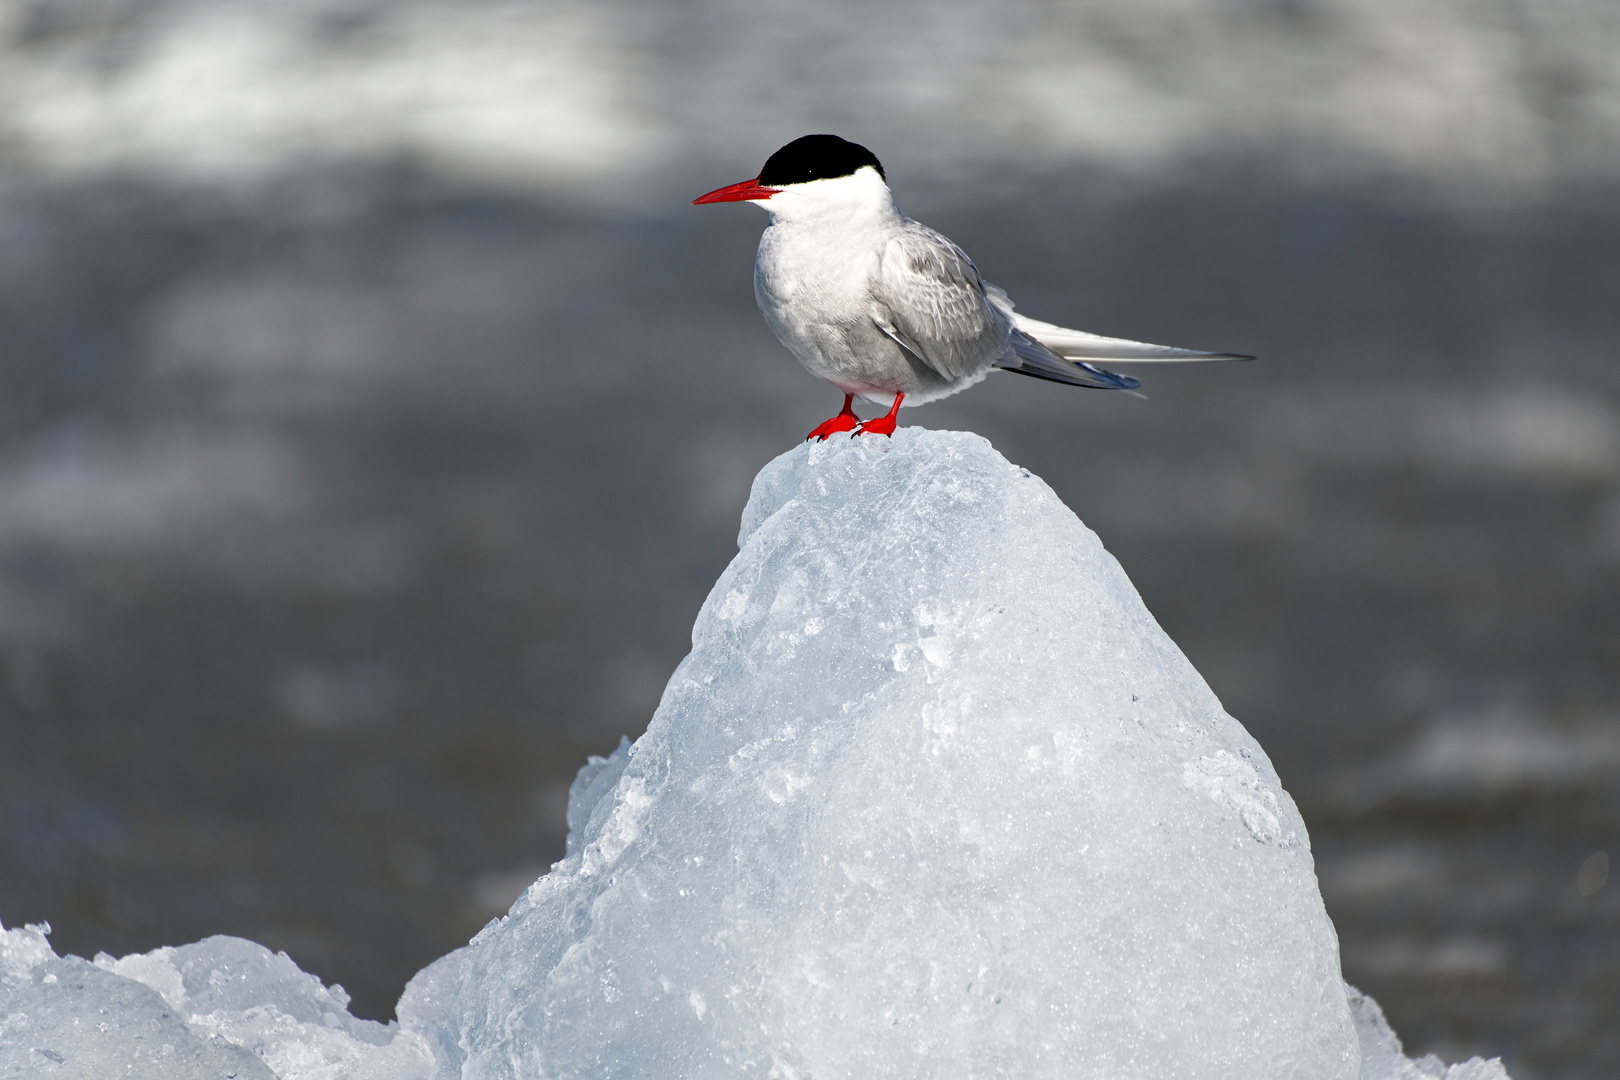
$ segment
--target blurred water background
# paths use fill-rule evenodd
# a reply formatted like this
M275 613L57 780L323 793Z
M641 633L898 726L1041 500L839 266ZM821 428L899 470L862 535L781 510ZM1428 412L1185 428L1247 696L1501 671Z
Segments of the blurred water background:
M1349 980L1378 997L1412 1052L1503 1055L1517 1080L1620 1076L1620 656L1620 12L1610 0L1017 0L1013 2L310 0L0 0L0 917L52 921L57 951L125 953L227 932L264 942L353 993L357 1014L385 1018L410 974L468 938L561 853L567 783L582 760L642 731L733 540L752 474L838 406L772 339L752 304L750 261L765 216L751 207L687 207L695 194L749 176L789 138L829 130L869 145L884 161L903 208L956 239L1033 316L1108 334L1263 355L1259 365L1141 369L1150 401L1001 377L902 420L975 431L1048 480L1119 558L1164 626L1271 755L1307 819Z

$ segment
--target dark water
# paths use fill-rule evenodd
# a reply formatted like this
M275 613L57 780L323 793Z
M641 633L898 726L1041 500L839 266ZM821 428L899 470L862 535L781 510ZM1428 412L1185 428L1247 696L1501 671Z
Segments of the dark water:
M411 195L407 183L321 219L190 208L140 189L62 189L0 202L0 914L8 926L49 918L58 952L120 954L227 932L261 941L351 991L358 1014L384 1018L411 973L464 941L561 853L565 786L582 760L642 731L707 589L727 561L752 474L838 406L772 340L751 303L750 261L762 214L713 206L624 219L509 198ZM1365 192L1273 189L1237 173L1133 191L1076 174L1043 175L968 212L909 208L959 241L1033 315L1109 334L1263 355L1259 365L1141 369L1150 401L1001 377L902 420L976 431L1048 481L1118 556L1158 618L1270 754L1305 815L1350 980L1379 999L1411 1052L1503 1055L1517 1080L1620 1075L1620 883L1601 874L1620 848L1620 191L1571 191L1535 209L1470 215Z

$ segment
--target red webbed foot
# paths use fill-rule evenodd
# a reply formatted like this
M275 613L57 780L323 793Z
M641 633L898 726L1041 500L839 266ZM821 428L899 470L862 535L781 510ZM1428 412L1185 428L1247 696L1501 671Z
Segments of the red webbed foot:
M885 416L861 422L851 437L867 434L875 434L891 436L896 428L896 416L904 397L904 393L896 393L893 405Z
M824 440L834 434L854 429L859 423L858 419L851 413L841 413L818 426L807 436L807 440Z
M853 395L846 394L843 408L839 414L818 426L807 436L807 440L824 440L834 434L855 429L860 422L852 410Z

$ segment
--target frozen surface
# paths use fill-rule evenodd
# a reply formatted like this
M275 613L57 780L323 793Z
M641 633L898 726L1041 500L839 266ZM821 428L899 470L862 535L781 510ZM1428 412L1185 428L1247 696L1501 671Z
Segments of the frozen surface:
M255 943L225 937L118 959L56 958L40 928L0 931L0 1076L278 1077L284 1080L564 1077L1227 1077L1341 1080L1506 1080L1499 1062L1409 1061L1375 1003L1342 983L1334 932L1321 905L1304 825L1265 756L1150 617L1118 565L1045 484L974 436L909 428L894 436L796 448L762 470L743 518L740 553L703 606L684 660L643 739L583 767L571 791L567 856L470 944L418 973L389 1026L351 1018L345 995Z
M744 514L739 555L714 588L693 629L694 650L677 671L644 738L583 770L572 794L568 856L473 942L443 1030L437 1076L448 1077L617 1076L1359 1077L1363 1055L1301 820L1263 753L1154 622L1116 562L1041 480L1007 462L978 436L908 429L889 440L843 440L791 450L761 471ZM1400 1077L1398 1045L1364 1033Z
M1346 991L1359 1039L1362 1058L1361 1080L1511 1080L1500 1060L1475 1058L1449 1066L1432 1054L1416 1060L1403 1056L1401 1042L1391 1029L1375 1000L1346 985Z
M129 1077L138 1080L420 1080L428 1075L433 1061L424 1036L398 1024L384 1025L350 1017L342 987L324 987L316 977L300 971L290 958L243 939L219 936L179 948L169 947L116 960L104 954L91 963L77 957L56 958L40 928L0 929L0 1077L102 1078ZM410 989L401 1003L401 1015L412 1015Z

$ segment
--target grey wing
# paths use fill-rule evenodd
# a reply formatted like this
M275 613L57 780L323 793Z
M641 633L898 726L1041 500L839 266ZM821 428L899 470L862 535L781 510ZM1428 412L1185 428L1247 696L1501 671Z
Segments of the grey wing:
M984 284L969 257L944 236L915 222L908 222L904 231L889 241L872 287L871 318L882 331L948 380L979 374L1007 353L1012 319L986 297Z
M1014 373L1088 388L1134 390L1140 386L1139 381L1060 354L1023 329L1024 320L1014 313L1012 303L1005 292L995 285L984 283L987 297L994 306L1015 324L1011 332L1008 351L995 362L996 366Z
M1027 317L1014 311L1012 303L1003 290L986 282L986 290L993 303L1007 314L1017 329L1058 356L1073 361L1146 362L1197 362L1254 360L1254 356L1221 352L1212 352L1164 346L1124 339L1117 339L1066 328Z
M1099 368L1087 363L1068 359L1056 354L1020 330L1012 331L1008 356L996 360L996 366L1015 373L1068 384L1091 388L1133 390L1141 385L1139 380Z

